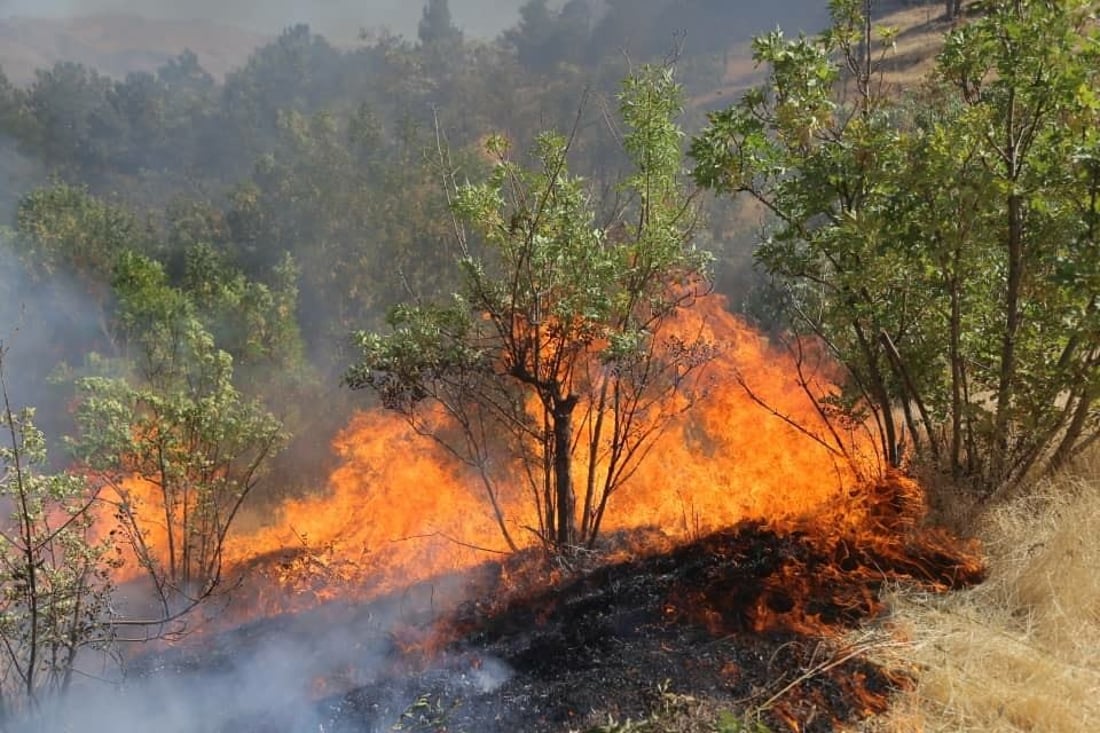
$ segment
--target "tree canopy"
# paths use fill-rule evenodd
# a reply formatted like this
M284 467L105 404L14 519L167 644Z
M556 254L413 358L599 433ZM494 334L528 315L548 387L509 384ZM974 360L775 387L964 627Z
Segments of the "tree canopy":
M1097 192L1098 121L1097 29L1090 19L1096 3L991 2L981 17L950 32L929 88L909 97L881 91L892 36L887 30L877 51L860 2L833 2L834 25L819 37L785 40L778 31L755 40L755 58L770 68L769 80L728 110L712 113L708 128L693 142L696 181L720 193L748 194L769 210L772 222L756 258L778 287L787 310L801 334L822 340L849 371L843 409L859 417L865 409L879 429L884 462L899 463L905 444L957 477L967 476L986 491L1014 485L1033 471L1055 469L1096 439L1100 412L1097 407Z
M600 227L589 189L568 171L569 136L546 132L538 138L530 168L511 161L504 137L489 137L485 150L497 163L485 182L460 184L450 194L457 227L462 286L449 303L402 305L390 311L390 333L361 332L357 337L362 359L345 375L349 386L376 390L386 406L400 411L439 438L443 430L429 428L421 411L425 400L441 407L460 430L457 442L442 437L452 452L478 470L505 537L514 545L499 498L510 480L496 466L527 476L536 506L540 540L559 549L594 541L610 499L642 459L690 373L706 361L709 345L680 337L669 328L672 319L701 289L708 256L693 246L694 213L681 181L681 134L674 120L680 108L679 92L669 69L648 69L625 81L619 105L627 129L623 143L634 169L619 186L630 203L613 223ZM584 473L574 479L574 464Z

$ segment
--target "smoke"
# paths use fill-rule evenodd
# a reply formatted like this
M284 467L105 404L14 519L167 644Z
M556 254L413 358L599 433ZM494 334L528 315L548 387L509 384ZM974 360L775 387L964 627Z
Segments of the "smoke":
M80 365L64 363L80 346L93 346L104 329L102 306L82 291L76 283L60 272L42 281L31 275L12 248L15 235L0 229L0 341L4 349L4 374L9 397L13 408L34 407L36 412L35 422L54 446L63 435L71 431L70 418L65 408L66 388L50 379L57 370ZM61 451L51 449L51 460L57 467L65 463Z
M134 14L152 18L201 19L239 26L264 33L273 34L290 25L307 22L316 30L334 40L351 40L360 28L386 27L406 35L414 35L423 4L414 0L325 0L319 3L302 0L195 0L185 3L162 0L8 0L0 5L0 14L42 17L68 17L108 13ZM514 23L523 0L452 0L451 7L456 24L470 35L489 38Z
M359 606L337 603L295 616L279 616L254 622L212 638L198 640L132 661L127 672L111 680L87 678L62 704L31 724L32 729L89 733L212 733L223 731L391 731L433 677L446 678L441 684L474 697L492 692L509 680L513 672L501 661L479 654L474 663L458 654L433 672L410 677L400 674L398 632L414 619L418 628L427 628L440 614L454 609L459 595L446 593L446 581L432 592L400 594ZM344 694L369 688L370 705L349 707ZM438 605L440 591L452 601L444 606Z

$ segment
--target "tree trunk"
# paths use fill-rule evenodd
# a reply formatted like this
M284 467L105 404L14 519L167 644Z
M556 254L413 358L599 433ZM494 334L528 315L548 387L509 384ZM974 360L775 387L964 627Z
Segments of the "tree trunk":
M881 446L883 459L888 467L897 467L899 463L897 434L890 396L880 366L880 360L873 343L868 337L858 321L853 324L867 368L871 397L878 405L881 412L882 431Z
M561 399L554 398L553 405L554 470L557 511L557 529L555 544L560 551L576 543L575 498L572 477L572 415L578 399L574 396Z
M1022 197L1016 192L1008 197L1008 239L1007 248L1008 264L1007 287L1005 299L1005 329L1003 335L995 420L995 442L993 474L990 478L997 484L1002 479L1008 460L1010 414L1013 406L1016 377L1016 347L1021 320L1021 294L1024 264L1023 249L1023 222Z
M958 274L960 267L959 245L956 249L950 286L950 298L951 304L950 323L951 409L951 468L952 476L957 479L961 476L962 470L961 456L962 452L963 411L964 407L963 394L964 367L962 349L962 315L960 286Z

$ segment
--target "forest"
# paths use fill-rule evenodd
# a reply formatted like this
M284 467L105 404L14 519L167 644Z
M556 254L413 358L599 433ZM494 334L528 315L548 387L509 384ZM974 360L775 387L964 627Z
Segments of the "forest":
M835 0L755 6L697 0L525 0L514 25L490 39L463 31L446 0L425 0L414 37L366 27L354 44L334 44L305 24L292 25L220 78L187 50L155 69L116 77L65 59L19 83L0 77L0 731L144 730L152 717L170 731L452 731L1091 730L1100 719L1098 584L1100 498L1100 27L1096 0L988 0L936 3Z

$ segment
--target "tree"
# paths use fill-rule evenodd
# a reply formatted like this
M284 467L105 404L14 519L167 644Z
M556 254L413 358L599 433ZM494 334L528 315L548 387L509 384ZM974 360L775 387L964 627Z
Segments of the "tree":
M448 0L427 0L424 6L421 19L418 25L418 38L422 45L429 46L461 45L462 37L462 32L454 25L449 7Z
M785 301L801 333L824 341L851 376L836 400L843 411L861 421L865 410L877 429L883 463L898 464L900 431L894 411L896 386L881 335L885 333L896 343L919 310L888 294L905 286L905 273L875 235L893 192L887 173L898 161L897 132L891 117L888 97L875 91L870 51L862 52L866 29L860 1L834 2L834 26L818 38L787 41L779 30L753 40L755 61L771 66L771 77L765 85L747 93L737 106L709 115L710 126L692 142L696 182L719 192L752 195L775 219L775 229L758 248L756 258L784 290ZM838 100L837 86L844 73L851 74L855 93L847 103Z
M731 109L711 115L709 127L693 142L696 181L719 192L751 194L773 214L773 232L758 249L758 260L781 287L800 330L824 341L849 371L843 410L859 420L867 409L880 432L884 462L899 462L903 431L921 456L988 491L1014 486L1033 471L1054 469L1095 439L1100 418L1096 406L1098 370L1096 206L1097 112L1096 30L1089 17L1096 3L991 2L984 16L950 33L928 91L913 103L885 93L882 68L869 52L869 24L856 1L833 2L834 26L818 38L786 42L776 33L755 41L757 59L772 66L770 81Z
M620 183L632 204L613 225L596 226L592 202L582 180L569 175L566 160L572 139L548 132L539 137L534 153L535 166L527 169L509 159L503 137L491 137L485 147L498 163L487 181L457 186L451 194L461 253L462 289L449 304L403 304L390 312L390 334L357 333L362 358L344 376L351 388L372 388L386 406L399 411L477 470L505 539L514 547L501 497L514 494L514 482L526 480L538 519L537 538L557 550L595 541L612 496L627 482L667 420L692 400L688 379L712 354L709 344L676 333L671 321L698 293L708 255L692 248L693 210L681 184L681 134L673 119L679 110L679 90L669 69L648 69L625 82L619 101L629 131L623 140L635 172ZM436 420L440 408L448 421Z
M45 319L45 328L35 335L35 340L49 342L54 361L43 366L45 371L63 359L77 364L90 350L111 351L114 346L114 336L109 321L112 270L119 254L128 249L146 251L153 248L152 237L134 215L124 208L93 196L83 187L58 183L22 196L16 213L17 235L6 242L19 257L34 289L27 288L23 302L40 304L37 312L26 313L30 319Z
M80 433L69 442L75 454L109 489L127 540L155 586L166 621L178 617L214 592L220 580L223 547L238 512L258 482L269 459L278 451L285 440L279 422L257 403L245 399L232 384L232 357L217 347L184 293L168 286L162 267L140 255L126 254L119 263L115 284L128 359L115 367L122 376L95 376L78 379L76 417Z
M74 62L59 62L50 70L36 70L34 81L27 90L26 102L33 125L27 129L26 147L41 155L48 166L80 174L87 180L100 174L126 136L125 122L110 103L112 83L108 78Z
M993 387L996 400L992 416L992 452L989 469L994 478L1018 479L1047 454L1047 441L1069 439L1069 446L1057 449L1058 463L1075 449L1081 427L1095 423L1096 369L1100 364L1095 316L1098 255L1096 158L1100 152L1100 137L1097 133L1100 79L1096 70L1098 33L1094 21L1096 2L1077 1L1052 5L1039 2L992 2L983 18L950 34L940 66L944 79L955 86L969 116L982 121L979 161L997 185L996 207L1001 223L993 245L999 249L1004 288L995 331L999 345L992 355L998 367ZM1067 421L1075 427L1063 434Z
M75 672L78 655L89 647L107 647L113 636L108 600L112 587L110 572L118 564L109 545L110 536L94 539L96 493L84 478L70 473L45 474L39 471L47 463L45 437L33 424L33 409L17 410L10 401L3 366L5 351L0 345L0 387L4 441L0 442L0 498L9 512L0 531L0 727L6 728L11 719L36 714L69 689Z
M503 36L506 41L515 47L520 62L527 68L538 71L543 71L551 67L558 57L552 43L555 27L555 20L548 6L547 0L528 0L520 8L520 20L516 27L505 32Z

